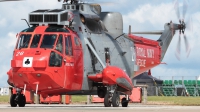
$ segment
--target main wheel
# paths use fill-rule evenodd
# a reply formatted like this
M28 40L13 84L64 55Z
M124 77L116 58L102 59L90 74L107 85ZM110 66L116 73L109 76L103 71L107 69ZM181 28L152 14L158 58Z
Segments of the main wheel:
M128 106L128 102L125 97L123 99L122 97L121 105L122 103L122 107L127 107Z
M110 99L111 97L109 93L109 92L105 95L104 100L104 106L107 107L111 107L111 103Z
M119 107L120 101L120 96L118 92L114 92L112 99L112 103L113 107Z
M107 91L105 90L107 89L102 88L98 88L97 91L98 97L103 98L105 97Z
M17 102L15 101L16 95L17 94L12 94L10 98L10 106L12 107L16 107L17 106Z
M25 107L26 102L26 98L25 95L21 94L20 95L18 99L18 106L21 107Z

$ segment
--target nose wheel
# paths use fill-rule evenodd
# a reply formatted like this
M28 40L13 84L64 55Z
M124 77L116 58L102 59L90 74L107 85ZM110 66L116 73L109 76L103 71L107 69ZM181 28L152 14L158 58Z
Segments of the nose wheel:
M26 98L24 94L21 94L21 91L18 91L17 94L12 94L10 98L10 106L12 107L16 107L18 105L20 107L25 107L26 102Z

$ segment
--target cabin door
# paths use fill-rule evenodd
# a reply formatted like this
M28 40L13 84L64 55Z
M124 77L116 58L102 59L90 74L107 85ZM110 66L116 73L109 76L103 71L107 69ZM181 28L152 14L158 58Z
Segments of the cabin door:
M74 90L73 86L74 82L75 73L74 72L74 63L75 65L74 60L73 46L72 43L72 36L70 35L65 35L65 55L64 59L65 65L64 63L65 67L64 65L65 69L65 81L64 79L65 88L69 90Z

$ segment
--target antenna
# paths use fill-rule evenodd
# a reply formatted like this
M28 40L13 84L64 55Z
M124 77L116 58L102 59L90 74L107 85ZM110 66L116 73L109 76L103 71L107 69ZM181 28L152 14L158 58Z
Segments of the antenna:
M20 19L25 21L26 21L26 22L30 29L30 25L29 25L27 20L25 19Z

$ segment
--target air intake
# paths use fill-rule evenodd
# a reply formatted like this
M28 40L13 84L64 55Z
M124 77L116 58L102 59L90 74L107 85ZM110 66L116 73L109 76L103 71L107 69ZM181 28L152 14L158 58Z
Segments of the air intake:
M58 22L58 15L44 15L44 22Z
M29 15L30 21L31 22L43 22L43 15Z
M38 24L50 24L65 25L69 25L68 18L68 14L67 10L59 9L55 9L51 10L38 10L34 11L29 14L29 22L31 25Z

